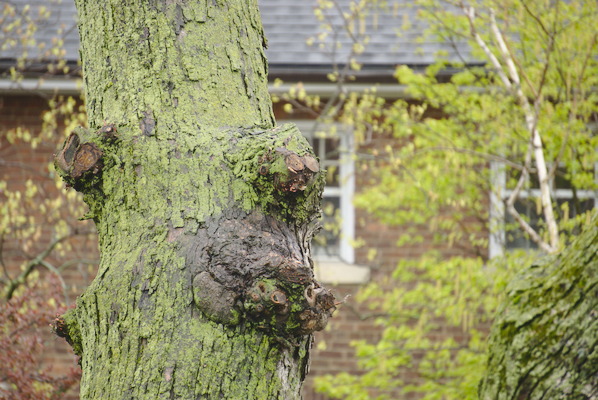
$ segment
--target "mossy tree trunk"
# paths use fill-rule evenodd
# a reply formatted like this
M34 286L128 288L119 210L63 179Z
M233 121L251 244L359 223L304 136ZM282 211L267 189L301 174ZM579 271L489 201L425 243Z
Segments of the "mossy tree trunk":
M545 259L542 263L527 268L509 286L506 299L493 327L489 343L490 351L486 375L480 384L480 400L593 400L598 399L598 213L595 213L588 229L571 243L560 255Z
M57 321L55 330L70 342L82 359L81 399L297 399L306 372L313 331L323 328L335 305L333 296L314 279L309 245L318 217L323 178L309 145L293 125L275 127L267 85L267 68L261 23L256 0L136 1L109 0L101 4L87 0L77 0L85 89L90 129L75 130L56 157L56 164L68 184L83 193L99 232L101 263L95 280L78 300L76 308Z

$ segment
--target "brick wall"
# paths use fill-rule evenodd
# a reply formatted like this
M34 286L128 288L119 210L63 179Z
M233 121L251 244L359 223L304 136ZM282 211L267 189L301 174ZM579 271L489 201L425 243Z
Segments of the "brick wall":
M7 141L6 132L19 126L30 131L37 136L41 130L43 112L47 109L47 100L37 96L2 96L0 100L0 180L7 182L7 191L24 190L27 180L31 180L40 191L36 198L39 202L23 211L38 218L33 223L38 224L40 219L46 220L40 235L29 245L27 241L8 236L2 243L2 260L12 278L19 274L24 263L32 259L47 247L53 239L53 224L60 219L82 230L93 230L93 224L76 220L81 215L74 215L66 208L56 215L41 215L41 204L44 198L56 198L60 193L48 168L52 160L56 146L56 142L43 141L34 150L29 143L18 140L12 144ZM70 368L76 367L75 357L68 344L63 340L51 334L49 326L41 335L45 346L40 367L49 367L55 376L64 376ZM53 266L61 266L67 260L82 259L91 260L98 259L97 243L93 235L75 237L63 243L66 253L62 257L58 248L47 260ZM74 264L64 269L62 275L67 285L67 294L71 304L86 285L92 280L95 273L95 267L84 264ZM77 398L78 389L75 388L68 393L69 400ZM43 278L48 275L48 271L43 268L37 268ZM0 192L0 202L6 201L4 194Z
M339 299L351 294L345 305L341 305L325 331L316 333L310 373L304 387L304 400L322 400L327 398L314 392L313 381L315 376L342 372L359 373L351 343L357 340L376 341L382 330L373 324L372 318L366 318L370 312L365 305L358 304L354 296L359 288L355 286L338 286L333 288ZM368 264L372 266L372 279L378 279L393 269L400 259L421 256L427 248L424 244L398 248L396 242L404 228L386 226L376 221L362 211L357 210L356 236L364 240L365 245L355 251L358 264ZM48 175L48 166L56 147L56 142L45 142L35 150L25 143L9 144L3 137L0 142L0 176L8 181L10 188L22 188L26 179L31 179L43 187L48 196L56 195L57 189L53 180ZM39 132L42 113L46 106L46 100L33 96L0 96L0 133L19 125ZM74 364L72 352L62 339L47 335L45 339L47 347L44 363L51 366L58 375ZM65 270L64 277L69 286L69 293L71 300L94 278L94 268L81 263ZM72 243L77 252L75 256L90 259L98 258L96 239L92 236L76 238ZM5 262L12 271L17 271L24 258L18 243L9 242L5 244L3 256ZM406 370L400 376L407 381L415 381L418 375ZM283 121L287 116L282 112L281 105L276 105L275 112L278 120ZM377 257L372 261L366 259L369 248L377 248ZM89 228L89 224L74 221L78 215L65 217L71 223L75 223ZM76 391L72 391L69 398L76 398ZM40 238L42 245L47 242L48 238ZM61 263L62 259L51 259L56 263ZM45 228L46 235L51 230Z

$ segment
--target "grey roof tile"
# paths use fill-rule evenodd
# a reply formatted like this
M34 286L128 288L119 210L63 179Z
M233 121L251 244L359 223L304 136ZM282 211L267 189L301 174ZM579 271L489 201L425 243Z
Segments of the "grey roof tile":
M351 46L349 37L342 33L340 14L328 13L336 29L340 29L341 33L338 37L341 47L333 53L331 39L324 42L325 50L320 50L317 44L308 47L305 40L321 31L321 24L314 15L315 0L258 0L268 43L267 56L271 65L305 67L331 64L334 60L340 63L345 62ZM434 54L440 50L453 51L452 46L433 40L418 41L425 28L424 24L416 18L416 10L408 6L398 9L382 11L376 17L370 16L366 19L369 42L364 53L357 59L366 65L427 64L434 60ZM46 7L52 12L48 20L39 24L36 36L39 41L50 41L52 37L63 36L67 59L77 61L79 40L76 28L76 11L72 0L12 0L10 3L21 9L27 4L31 5L32 15L37 13L40 7ZM0 51L0 58L13 58L22 49L18 48ZM404 19L410 20L411 29L396 36ZM471 59L466 45L460 43L459 47L466 59ZM32 58L44 56L43 52L30 51ZM342 7L347 8L350 0L337 0Z

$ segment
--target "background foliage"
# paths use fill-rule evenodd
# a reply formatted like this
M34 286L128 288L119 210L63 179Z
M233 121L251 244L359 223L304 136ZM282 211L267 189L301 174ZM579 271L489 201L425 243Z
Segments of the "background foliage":
M565 182L575 195L567 202L553 202L561 249L583 224L590 223L583 202L588 193L594 196L597 189L595 174L597 138L592 130L596 127L598 64L596 56L597 34L592 27L597 16L596 1L455 1L421 0L411 2L429 26L429 34L449 43L469 42L473 58L479 61L472 67L454 53L438 54L438 62L421 74L403 65L396 68L396 80L404 86L409 98L390 102L376 94L376 88L360 93L345 91L344 86L355 79L377 14L397 12L398 2L367 0L345 2L320 0L314 13L323 25L307 42L333 56L329 79L339 90L327 100L308 94L300 83L287 94L273 100L286 102L285 110L302 109L321 119L323 127L333 120L350 126L359 146L353 157L360 171L369 178L354 202L385 223L405 227L397 247L423 242L432 249L424 257L403 260L386 280L373 283L361 291L359 300L368 301L377 316L374 321L385 329L378 343L354 343L364 374L359 376L344 374L317 379L319 390L333 397L350 399L391 398L390 389L420 393L427 399L475 399L478 382L485 369L486 333L509 278L543 252L513 251L492 259L488 258L489 234L506 231L511 235L526 236L517 220L492 219L489 203L513 193L539 216L545 211L534 190L539 186L534 157L529 162L530 137L529 114L516 90L520 89L529 103L534 127L541 133L543 154L553 181ZM6 161L14 146L47 147L49 156L67 131L86 122L82 106L72 98L47 95L48 111L43 115L44 129L35 132L23 126L0 131L0 165L25 177L19 182L3 173L0 182L0 263L2 267L0 313L3 322L0 346L4 366L23 361L17 370L35 372L17 375L0 369L1 394L15 398L50 398L60 395L75 375L50 378L37 367L41 361L26 352L44 343L40 333L54 313L69 300L70 287L60 278L67 270L96 263L77 252L77 241L91 232L92 225L75 229L69 215L82 216L81 202L74 191L65 191L57 181L49 158L44 171L31 171L27 164ZM0 47L14 50L19 62L7 72L17 85L25 79L24 71L36 70L37 79L73 71L63 60L62 36L68 27L57 27L51 46L34 41L34 32L52 19L45 6L18 9L4 1L0 18ZM406 387L399 377L406 368L418 372L418 383ZM543 217L533 225L542 242L551 242ZM507 44L506 58L492 29L493 19ZM341 58L335 50L342 36L350 50ZM494 66L481 43L500 59ZM509 58L518 74L519 83L509 74ZM397 26L407 29L413 21L397 20ZM505 186L495 184L504 171ZM19 264L18 271L7 268L9 262ZM341 24L333 26L334 16L340 15Z
M562 250L581 226L590 224L589 199L596 197L596 151L598 139L594 132L597 113L597 33L590 28L598 13L595 1L451 1L423 0L411 2L429 28L428 34L451 44L468 43L471 54L444 52L437 55L437 62L421 73L403 65L396 68L395 77L409 96L392 103L376 95L376 88L360 93L349 93L341 87L356 78L361 67L358 59L368 44L368 29L374 30L376 14L396 12L397 2L361 1L320 1L315 15L322 21L322 31L307 42L324 50L341 29L352 47L345 63L337 62L329 77L340 89L327 103L299 88L282 97L288 110L310 108L324 121L336 120L351 126L360 146L354 155L358 170L369 173L369 184L358 193L355 204L387 224L405 227L397 246L424 243L432 249L424 257L402 260L392 275L363 289L358 300L366 301L377 313L376 323L384 328L381 340L376 343L354 342L363 375L340 374L316 379L319 390L332 397L350 399L393 398L392 388L404 394L418 392L426 399L477 399L477 386L486 366L486 334L506 286L513 274L544 253ZM400 378L406 368L418 371L418 384L404 385ZM530 251L500 250L516 239L529 243ZM498 247L498 257L488 257L492 234ZM571 191L567 200L556 196L561 187ZM334 25L334 13L341 13L343 23ZM544 184L549 201L544 202L540 190ZM412 21L396 21L407 30ZM542 168L546 168L547 178L538 179ZM549 228L552 221L557 228L553 237Z
M77 218L83 216L85 209L79 195L74 191L67 191L57 178L52 161L52 155L58 143L76 126L85 125L86 119L82 104L70 96L60 96L41 90L42 83L55 75L68 75L73 72L64 57L63 38L69 27L57 25L46 5L19 7L11 2L0 2L0 47L4 54L12 54L17 61L2 73L2 78L11 80L14 88L23 90L29 97L46 104L46 111L33 123L26 118L26 103L21 117L14 115L0 122L0 319L0 398L21 399L56 399L64 397L67 390L78 382L80 371L72 354L72 368L66 371L53 369L44 358L48 350L48 341L57 340L50 332L50 323L57 313L62 313L78 293L77 285L85 284L93 272L97 260L91 259L84 249L90 247L86 241L93 232L93 225L80 222ZM19 97L3 97L4 105L17 114L21 112L11 102L19 102ZM46 155L43 163L38 159L40 154ZM39 35L42 29L51 36Z

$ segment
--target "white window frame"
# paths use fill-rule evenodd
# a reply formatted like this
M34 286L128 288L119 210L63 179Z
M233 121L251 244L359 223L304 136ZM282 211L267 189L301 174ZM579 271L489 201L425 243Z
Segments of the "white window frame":
M491 258L504 255L507 250L506 246L507 242L505 226L506 214L505 201L512 195L513 190L506 187L507 175L507 169L505 164L500 162L491 162L490 167L490 173L492 188L490 195L490 208L489 257ZM573 198L573 190L569 189L554 189L552 181L551 183L551 196L554 201L561 199L565 200ZM576 193L578 198L587 200L592 199L594 202L594 208L598 208L598 193L593 190L577 190ZM540 197L540 188L520 190L518 197L519 199L536 198ZM594 167L594 174L595 180L598 184L598 163Z
M324 264L329 263L340 262L348 264L354 264L355 260L353 244L355 236L355 211L353 203L353 198L355 191L355 174L353 156L353 136L349 128L343 125L335 124L335 129L339 132L338 136L340 148L339 157L339 187L324 187L323 197L339 197L340 201L340 211L341 221L339 241L339 256L314 256L316 261ZM324 140L328 138L312 138L319 131L327 131L326 126L314 120L293 120L303 135L314 140Z

